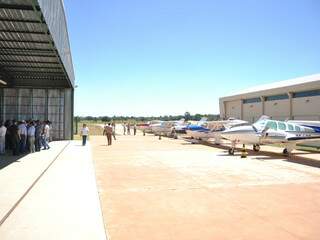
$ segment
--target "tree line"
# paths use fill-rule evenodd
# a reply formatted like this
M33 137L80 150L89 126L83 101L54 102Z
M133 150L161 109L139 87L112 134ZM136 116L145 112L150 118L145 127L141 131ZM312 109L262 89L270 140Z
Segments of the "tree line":
M183 115L172 115L154 116L150 117L138 116L111 116L113 117L107 116L101 116L97 117L91 116L75 116L75 121L83 121L104 122L108 122L112 121L119 122L145 122L154 120L171 121L175 121L179 120L183 118L187 121L198 121L202 118L205 117L209 120L207 121L212 121L219 120L220 116L219 114L195 114L193 115L188 112L187 112Z

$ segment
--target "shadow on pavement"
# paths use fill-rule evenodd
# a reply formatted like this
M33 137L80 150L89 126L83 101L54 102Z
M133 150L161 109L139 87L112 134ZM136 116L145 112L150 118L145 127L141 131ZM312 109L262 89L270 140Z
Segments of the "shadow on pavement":
M6 154L6 155L1 156L0 161L0 170L8 166L13 163L17 162L21 162L18 160L22 158L27 155L26 154L22 154L18 156L14 156Z
M301 156L299 156L295 153L290 156L285 156L281 154L277 153L274 153L266 151L262 151L256 152L247 148L248 155L256 157L257 160L265 161L276 160L283 160L289 162L300 164L308 166L320 168L320 159L313 159ZM223 145L219 145L208 142L201 141L203 142L199 142L200 144L225 150L228 151L229 147L230 146ZM241 148L236 148L237 151L234 156L236 156L240 157L241 153L240 155ZM218 156L230 156L227 151L225 154L221 154ZM305 154L307 155L312 154L316 154L313 152L306 152L302 154ZM185 145L188 144L192 144L190 143L181 143ZM300 155L302 153L297 153Z

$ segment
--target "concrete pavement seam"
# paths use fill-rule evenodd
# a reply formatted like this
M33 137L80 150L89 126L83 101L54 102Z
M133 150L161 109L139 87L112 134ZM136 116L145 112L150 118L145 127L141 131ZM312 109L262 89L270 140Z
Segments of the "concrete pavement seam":
M53 164L67 147L69 146L70 142L70 140L63 148L50 163L42 172L33 182L24 193L18 200L10 209L4 216L0 221L0 228L9 217L12 213L19 205L22 201L28 194L33 188L41 178Z

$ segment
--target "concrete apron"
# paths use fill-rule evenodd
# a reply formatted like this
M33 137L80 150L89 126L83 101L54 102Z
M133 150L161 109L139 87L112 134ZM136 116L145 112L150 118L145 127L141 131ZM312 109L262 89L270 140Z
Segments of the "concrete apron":
M66 142L57 142L52 144L51 150L29 155L19 161L19 164L13 164L0 171L0 216L2 220L5 216L5 219L0 227L0 239L3 240L25 239L23 240L48 239L106 239L101 212L94 171L92 164L92 160L90 146L82 147L79 141L71 141L70 143ZM34 185L17 206L14 206L28 190L33 183ZM48 167L52 162L52 166ZM43 176L39 177L43 172Z

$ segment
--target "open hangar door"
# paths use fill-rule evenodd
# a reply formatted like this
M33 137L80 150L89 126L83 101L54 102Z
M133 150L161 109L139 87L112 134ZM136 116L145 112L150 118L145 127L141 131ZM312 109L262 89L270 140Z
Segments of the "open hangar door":
M30 119L39 120L48 120L52 122L52 135L53 139L72 139L73 101L74 75L64 10L62 1L36 0L14 0L10 1L0 1L0 120L26 120Z

